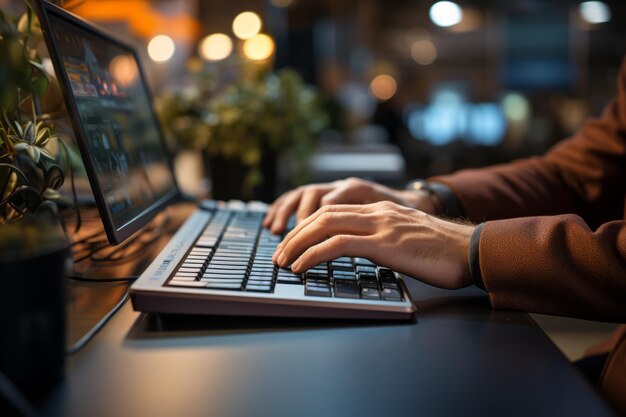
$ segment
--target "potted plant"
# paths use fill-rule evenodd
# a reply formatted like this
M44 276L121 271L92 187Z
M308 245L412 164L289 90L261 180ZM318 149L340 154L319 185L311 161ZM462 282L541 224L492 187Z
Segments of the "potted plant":
M41 111L51 78L37 49L41 41L41 31L32 10L28 8L22 17L10 17L0 11L0 286L0 332L6 341L0 349L0 369L20 386L30 387L55 380L61 375L64 361L64 317L65 265L69 258L69 244L59 222L58 206L71 205L71 200L57 192L64 180L64 168L60 158L67 156L65 145L55 133L52 117Z
M290 69L283 69L273 73L257 63L242 68L232 82L220 83L216 75L206 71L195 73L193 87L161 96L157 106L166 132L170 133L182 147L202 150L208 157L209 171L213 180L212 189L214 198L221 199L240 198L270 201L275 197L273 188L276 177L277 155L291 161L294 168L292 176L296 184L306 181L307 161L315 145L317 136L327 126L328 118L322 107L321 96L314 87L306 85L298 73Z
M58 204L68 205L72 202L57 192L64 180L64 172L58 159L62 155L57 151L64 145L54 133L51 119L48 115L39 113L41 99L50 84L49 76L45 70L43 61L36 48L41 41L40 29L30 7L20 19L10 18L0 11L0 94L0 222L4 223L18 219L28 214L33 214L46 210L56 213Z

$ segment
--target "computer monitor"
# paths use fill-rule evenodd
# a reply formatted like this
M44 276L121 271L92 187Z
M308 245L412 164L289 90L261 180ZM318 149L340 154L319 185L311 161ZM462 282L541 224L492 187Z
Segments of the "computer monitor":
M180 195L164 139L152 106L152 98L136 51L130 46L103 31L96 32L79 18L44 0L40 0L35 3L53 64L69 111L77 141L108 239L113 244L119 244L146 224L166 205Z

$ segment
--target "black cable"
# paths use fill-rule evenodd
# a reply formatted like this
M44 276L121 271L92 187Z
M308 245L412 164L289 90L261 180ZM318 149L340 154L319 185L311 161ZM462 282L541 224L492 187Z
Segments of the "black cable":
M2 394L14 409L21 415L25 417L38 417L40 414L36 409L26 398L18 388L4 373L0 371L0 394Z
M139 277L139 275L135 275L126 277L104 277L100 278L83 276L84 275L66 275L66 278L77 281L86 282L132 282L136 281Z
M71 355L75 354L85 347L106 324L121 308L130 297L130 292L131 291L127 290L124 295L116 305L94 326L82 337L73 345L67 349L66 354Z

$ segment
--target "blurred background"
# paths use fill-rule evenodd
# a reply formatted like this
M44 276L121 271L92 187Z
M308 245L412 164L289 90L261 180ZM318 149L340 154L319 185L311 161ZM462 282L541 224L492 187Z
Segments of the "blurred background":
M423 178L463 168L487 165L541 153L579 128L589 116L597 116L616 92L616 76L626 49L626 5L623 1L525 0L498 1L492 0L433 1L413 0L72 0L63 2L65 8L104 27L139 49L156 98L194 87L198 73L211 74L211 80L232 80L233 68L256 62L272 71L290 67L321 93L327 118L324 130L315 135L316 150L311 153L309 181L324 181L355 174L397 186L411 178ZM20 0L0 0L1 10L16 11L22 7ZM284 172L276 181L277 193L292 185Z

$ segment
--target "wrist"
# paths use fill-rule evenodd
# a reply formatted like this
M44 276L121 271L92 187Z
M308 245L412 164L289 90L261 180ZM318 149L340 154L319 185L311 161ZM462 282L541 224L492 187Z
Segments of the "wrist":
M437 195L425 180L415 180L408 183L404 192L404 197L412 207L430 214L437 215L442 212L442 203Z

